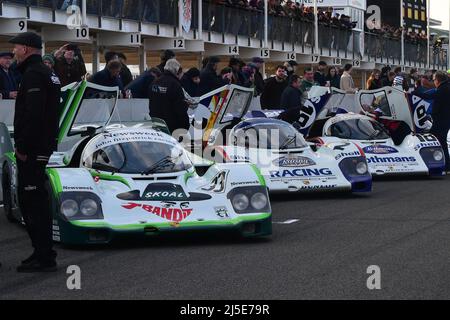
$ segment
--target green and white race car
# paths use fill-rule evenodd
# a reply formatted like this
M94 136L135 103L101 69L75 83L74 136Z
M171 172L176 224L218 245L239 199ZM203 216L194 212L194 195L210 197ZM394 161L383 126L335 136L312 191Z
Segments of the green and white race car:
M272 230L270 201L264 179L256 167L249 164L208 164L204 174L200 176L193 162L194 156L183 148L176 140L166 133L164 123L155 119L137 121L135 111L127 110L127 105L132 107L133 101L122 100L123 109L117 108L118 88L101 87L87 82L82 82L64 87L60 115L59 150L52 155L47 169L48 187L53 218L53 237L55 241L67 244L92 244L107 243L123 235L135 235L145 237L174 232L210 230L231 230L244 237L260 237L270 235ZM9 221L22 221L17 199L17 171L13 147L13 132L8 124L0 123L1 180L4 209Z

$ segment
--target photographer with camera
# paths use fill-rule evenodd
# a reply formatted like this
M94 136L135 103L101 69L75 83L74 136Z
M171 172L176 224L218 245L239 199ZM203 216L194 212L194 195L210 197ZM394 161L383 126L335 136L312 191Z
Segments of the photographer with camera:
M63 46L54 53L55 59L55 64L54 68L56 74L59 78L63 87L74 82L80 82L87 73L83 58L81 54L81 51L77 45L73 44L66 44Z

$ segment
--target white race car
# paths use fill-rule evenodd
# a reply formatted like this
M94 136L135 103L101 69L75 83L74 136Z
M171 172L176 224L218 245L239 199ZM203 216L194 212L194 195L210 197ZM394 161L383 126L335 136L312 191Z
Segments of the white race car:
M163 132L165 128L155 121L143 121L132 126L123 121L110 123L117 106L118 88L108 88L82 82L65 88L65 92L60 123L59 146L60 150L52 155L47 170L49 192L54 224L53 229L53 240L67 244L89 244L106 243L125 234L143 237L183 231L220 230L234 231L245 237L258 237L271 235L271 209L266 184L259 170L250 164L210 164L204 175L199 176L191 159L195 157L185 150L174 138ZM12 146L13 142L7 126L3 122L0 126L1 138L2 186L5 212L10 220L22 221L17 199L17 166ZM127 112L122 112L117 118L124 118Z
M337 139L333 143L319 145L306 142L301 134L292 125L280 120L264 118L246 119L234 127L229 134L227 146L215 146L206 150L217 161L229 163L238 162L247 162L254 163L261 171L266 181L270 193L304 192L315 191L334 191L369 192L372 188L372 178L368 170L368 166L362 150L352 143L345 143Z
M370 91L361 91L356 94L348 94L335 89L332 94L328 94L312 99L309 103L315 107L302 112L303 120L301 130L307 130L309 139L327 145L342 141L357 144L367 157L370 171L373 175L418 175L441 176L445 174L445 160L442 148L436 137L427 133L421 133L426 124L425 113L420 110L425 102L416 97L410 97L402 91L389 87Z

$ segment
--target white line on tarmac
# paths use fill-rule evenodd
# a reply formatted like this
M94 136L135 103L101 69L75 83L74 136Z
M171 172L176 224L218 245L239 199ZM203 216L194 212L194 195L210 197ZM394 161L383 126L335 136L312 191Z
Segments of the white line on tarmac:
M275 224L287 225L296 223L300 221L301 220L295 219L289 219L291 220L287 220L283 222L272 222Z

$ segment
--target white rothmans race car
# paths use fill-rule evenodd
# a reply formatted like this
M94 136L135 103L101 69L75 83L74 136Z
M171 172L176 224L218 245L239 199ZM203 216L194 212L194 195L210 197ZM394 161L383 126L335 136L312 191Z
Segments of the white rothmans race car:
M244 120L232 129L229 136L229 145L214 147L216 161L232 162L250 162L256 164L260 169L271 193L322 191L337 191L370 192L372 188L372 178L368 170L368 165L361 149L352 143L344 143L338 140L325 146L306 142L303 137L292 125L280 120L264 118L257 118Z
M304 108L301 112L300 130L308 136L308 140L321 144L325 146L344 141L356 144L364 153L368 161L370 172L374 175L418 175L441 176L445 174L445 160L442 148L436 137L430 134L422 133L427 121L426 114L422 110L425 103L419 97L410 96L399 90L389 87L371 91L361 91L356 94L348 94L334 89L332 94L326 94L308 101L309 108ZM387 131L391 124L395 129Z
M361 149L352 143L345 143L338 141L327 146L317 146L313 143L307 143L299 132L291 125L284 121L266 118L262 113L262 118L249 119L242 121L246 116L251 104L252 90L235 86L227 86L200 98L200 105L194 113L194 122L201 124L192 129L191 134L199 138L205 148L203 156L218 163L225 163L246 162L254 164L261 170L270 193L321 191L342 191L365 192L371 191L372 185L372 178L368 170L368 165ZM195 130L199 130L200 134L195 134Z
M131 110L121 110L119 115L116 111L118 88L108 88L83 82L65 87L60 124L59 149L51 158L47 170L49 192L54 224L53 229L54 240L66 244L88 244L107 243L122 235L134 235L143 237L180 231L223 230L234 231L245 238L271 235L271 208L264 178L255 166L248 164L212 164L203 176L199 176L188 152L172 137L163 132L166 128L159 121L126 122L132 118L125 115ZM3 202L8 219L22 221L17 199L17 172L10 129L5 123L0 124ZM111 124L111 117L121 120Z

